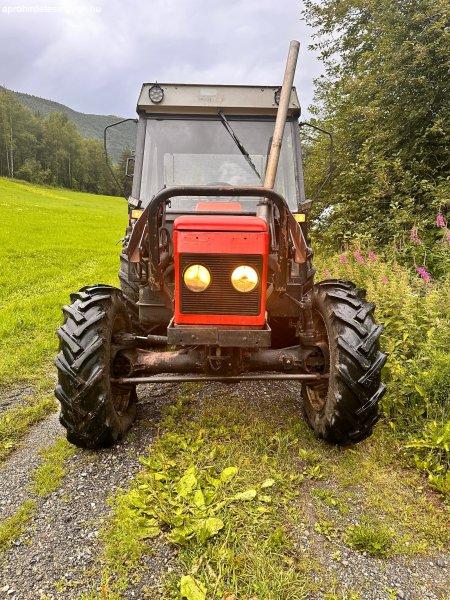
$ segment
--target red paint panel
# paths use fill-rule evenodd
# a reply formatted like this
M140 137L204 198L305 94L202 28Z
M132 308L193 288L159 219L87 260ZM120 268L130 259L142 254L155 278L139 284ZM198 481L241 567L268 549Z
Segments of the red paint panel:
M196 206L196 211L200 212L204 211L205 212L242 212L242 205L238 202L206 202L198 202Z
M253 231L268 232L267 224L265 220L255 216L201 215L195 215L186 215L176 218L174 222L174 229L178 231L188 230L203 231Z
M268 243L268 233L226 232L189 231L181 232L175 231L174 235L174 239L178 253L212 253L217 254L221 253L232 254L265 254Z
M257 217L247 216L217 216L187 215L176 219L174 223L175 300L174 323L179 324L245 325L259 327L264 326L266 319L266 299L269 241L269 235L266 221ZM261 278L261 296L260 311L258 315L252 316L210 314L206 315L196 314L184 314L180 312L179 286L181 285L180 260L180 255L185 253L208 254L261 254L263 258L263 264Z

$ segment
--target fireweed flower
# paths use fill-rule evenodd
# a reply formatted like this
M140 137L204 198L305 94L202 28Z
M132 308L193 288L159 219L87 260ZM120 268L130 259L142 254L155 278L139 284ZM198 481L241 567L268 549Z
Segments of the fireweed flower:
M355 250L353 254L353 255L355 259L358 263L365 263L364 258L360 252L359 250Z
M410 239L412 243L416 245L420 245L422 242L418 234L418 230L417 227L414 226L410 231Z
M385 275L383 275L380 279L380 280L383 285L387 285L389 282L388 277Z
M368 256L368 260L372 262L376 262L378 258L377 254L374 252L373 251L369 251Z
M342 264L347 264L348 262L347 256L343 253L339 256L339 262Z
M324 277L328 278L331 277L331 271L327 268L323 270L323 273Z
M428 272L425 267L421 266L422 267L416 267L416 270L420 277L427 283L429 283L431 280L431 276Z
M440 211L436 216L436 226L440 228L445 228L447 224L445 219L442 213Z

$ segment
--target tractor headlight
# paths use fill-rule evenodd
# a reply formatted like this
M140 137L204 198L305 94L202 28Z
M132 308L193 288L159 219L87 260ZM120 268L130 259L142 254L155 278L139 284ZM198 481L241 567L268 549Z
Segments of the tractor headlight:
M231 282L233 286L237 291L246 293L253 291L258 284L259 279L256 270L250 266L243 265L234 269L231 276Z
M202 265L195 264L190 266L184 271L183 278L185 284L188 289L193 292L201 292L206 290L209 286L211 282L211 275L208 269Z

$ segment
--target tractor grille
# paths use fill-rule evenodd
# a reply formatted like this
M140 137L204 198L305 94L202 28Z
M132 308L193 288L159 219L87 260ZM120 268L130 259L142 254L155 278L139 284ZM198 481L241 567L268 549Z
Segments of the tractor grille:
M242 265L250 265L257 271L261 282L262 264L262 255L247 255L181 254L180 259L181 268L180 277L180 312L186 314L212 314L252 316L260 314L261 287L260 282L254 290L248 293L242 293L235 290L231 283L231 274L236 267ZM199 293L190 291L183 282L183 274L186 268L193 264L202 264L210 270L211 276L211 283L207 290Z

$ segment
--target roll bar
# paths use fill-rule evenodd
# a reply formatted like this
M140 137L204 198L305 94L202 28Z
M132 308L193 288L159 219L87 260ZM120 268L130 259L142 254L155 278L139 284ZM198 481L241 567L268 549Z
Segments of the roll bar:
M277 259L278 267L275 279L275 290L285 290L288 278L289 246L290 233L295 246L297 262L305 262L307 257L307 249L302 230L294 218L284 198L277 191L261 186L175 186L163 189L154 196L135 225L126 250L131 262L140 262L139 249L143 241L145 228L148 224L149 283L153 289L162 289L162 274L160 269L159 234L160 229L163 225L163 217L166 205L175 197L186 197L199 196L218 197L222 196L229 197L260 197L259 205L271 203L277 207L280 218L280 224L277 242Z

